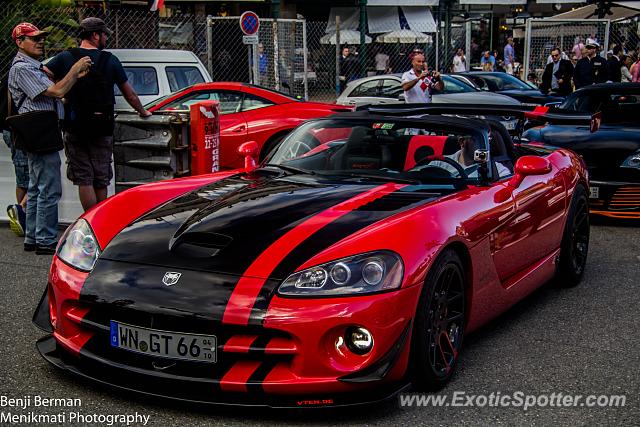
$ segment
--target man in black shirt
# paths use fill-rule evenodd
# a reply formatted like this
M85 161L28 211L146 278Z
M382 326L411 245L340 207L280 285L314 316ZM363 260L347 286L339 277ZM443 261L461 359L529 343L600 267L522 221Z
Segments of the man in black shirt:
M612 57L608 60L608 64L609 80L613 82L621 82L622 76L621 68L623 64L621 58L624 54L620 45L616 45L613 49L613 53Z
M586 56L583 56L577 63L574 72L574 84L576 89L596 83L605 83L608 79L608 68L606 60L597 54L597 50L599 46L598 42L590 41L585 47L587 52Z
M62 52L49 61L46 67L57 80L65 75L78 56L89 56L92 61L90 72L80 84L76 84L66 97L64 128L65 151L67 158L67 176L77 186L81 203L85 211L107 197L107 188L113 176L111 161L113 150L114 105L114 84L118 86L127 102L143 117L152 115L142 105L132 86L128 83L126 74L119 60L110 53L103 50L106 46L107 38L112 33L101 18L89 17L81 22L80 47Z

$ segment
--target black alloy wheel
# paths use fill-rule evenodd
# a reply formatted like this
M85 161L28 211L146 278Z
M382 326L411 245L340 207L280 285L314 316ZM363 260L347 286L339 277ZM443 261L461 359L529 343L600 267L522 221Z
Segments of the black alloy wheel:
M435 391L443 387L451 378L455 370L462 347L465 315L465 300L464 271L460 260L456 252L450 249L444 251L432 266L422 291L416 315L412 343L412 357L413 379L414 386L420 390Z

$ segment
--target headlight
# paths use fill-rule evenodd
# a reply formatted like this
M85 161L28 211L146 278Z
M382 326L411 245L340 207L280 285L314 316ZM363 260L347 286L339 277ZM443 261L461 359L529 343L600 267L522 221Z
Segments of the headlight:
M626 168L631 168L640 169L640 151L634 153L626 159L625 160L621 165L621 167Z
M62 238L58 249L57 256L64 262L77 269L84 271L91 271L100 253L100 249L93 232L87 221L83 219L80 219L66 230Z
M277 293L287 296L336 296L369 294L398 288L401 284L403 275L403 266L400 256L390 251L377 251L369 253L361 254L320 265L292 274L280 286Z

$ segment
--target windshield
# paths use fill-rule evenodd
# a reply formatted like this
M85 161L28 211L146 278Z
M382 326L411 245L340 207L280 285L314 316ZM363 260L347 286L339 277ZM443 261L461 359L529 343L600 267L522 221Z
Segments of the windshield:
M466 93L479 91L476 88L470 85L451 76L443 75L444 89L444 93Z
M470 74L469 77L475 80L482 80L485 86L488 86L489 90L493 91L508 90L532 90L532 88L524 82L515 77L505 73L498 73L496 74L486 74L476 75Z
M450 125L422 123L419 119L403 120L384 118L331 118L305 123L294 130L266 160L264 166L319 174L356 176L400 181L404 180L420 182L462 180L478 181L479 177L479 164L474 162L474 151L486 149L487 143L484 134L479 131L457 131Z

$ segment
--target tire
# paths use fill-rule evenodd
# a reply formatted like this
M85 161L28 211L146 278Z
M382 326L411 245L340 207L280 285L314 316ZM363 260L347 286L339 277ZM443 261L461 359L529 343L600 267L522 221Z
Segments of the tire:
M411 360L411 378L414 388L420 391L437 391L446 385L455 371L463 342L465 311L465 300L464 271L459 256L451 249L447 249L436 260L430 270L422 290L416 313L412 337Z
M588 252L590 229L588 200L586 194L586 188L582 185L578 183L573 195L563 235L560 254L556 276L556 280L559 286L564 287L572 287L577 285L581 280L584 273Z

